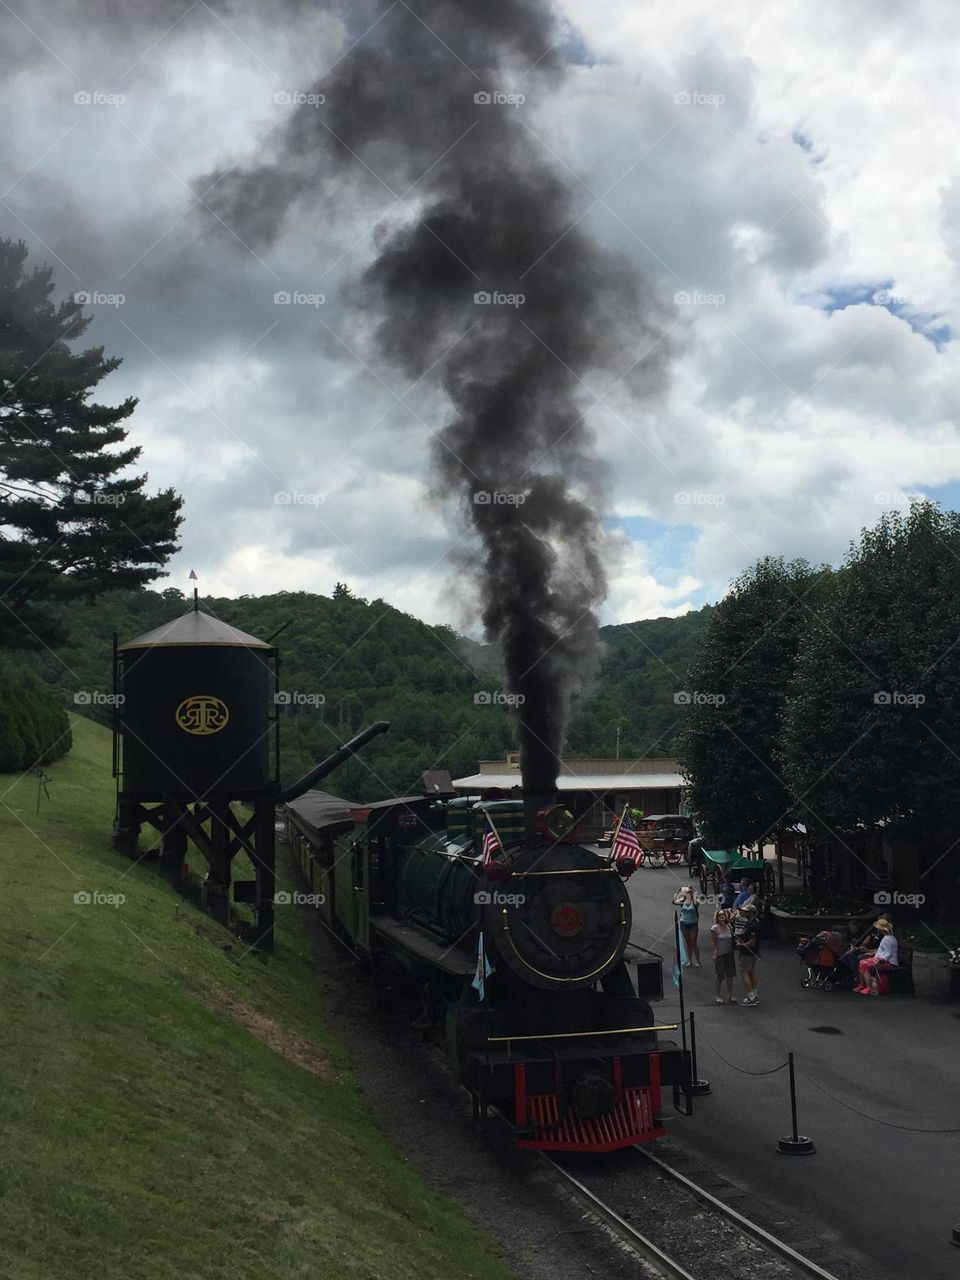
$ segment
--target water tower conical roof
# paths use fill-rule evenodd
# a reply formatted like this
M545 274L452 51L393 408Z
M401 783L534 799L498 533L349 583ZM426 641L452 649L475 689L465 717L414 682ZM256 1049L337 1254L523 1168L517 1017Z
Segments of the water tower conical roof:
M119 646L120 650L151 648L162 646L228 646L270 650L271 645L201 611L192 609L181 616Z

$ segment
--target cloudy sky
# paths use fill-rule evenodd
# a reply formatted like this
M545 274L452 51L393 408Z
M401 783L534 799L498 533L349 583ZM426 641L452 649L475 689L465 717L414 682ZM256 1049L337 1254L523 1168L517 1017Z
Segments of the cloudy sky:
M919 492L953 504L960 496L959 383L954 333L960 259L960 100L952 89L957 51L949 0L749 3L697 0L562 0L556 34L570 73L549 95L520 69L499 89L528 101L485 108L510 111L574 188L576 216L602 243L629 255L663 300L676 353L667 390L657 400L634 401L631 381L605 370L583 388L598 455L605 462L611 586L604 621L680 613L717 598L740 570L765 552L836 562L860 527ZM431 498L428 446L446 411L428 376L415 385L364 360L344 294L373 256L378 225L399 215L393 195L358 215L305 202L269 251L215 218L201 197L208 177L264 153L295 111L324 111L309 99L364 32L312 6L168 0L131 9L103 0L53 5L12 0L0 9L3 118L17 123L0 136L0 235L25 239L35 260L53 264L60 294L91 294L89 339L125 361L102 387L100 399L141 398L131 428L153 487L172 485L186 497L183 544L169 581L184 588L191 567L211 594L331 589L338 579L427 619L470 623L450 595L451 555L462 543L456 511ZM623 351L624 371L644 353L639 349ZM397 2L417 22L415 0Z

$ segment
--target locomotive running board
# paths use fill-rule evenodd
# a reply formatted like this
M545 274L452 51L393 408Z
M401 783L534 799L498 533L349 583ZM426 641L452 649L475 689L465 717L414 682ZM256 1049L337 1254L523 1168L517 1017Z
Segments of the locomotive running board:
M418 960L426 961L458 977L470 976L475 970L475 959L449 944L444 946L434 941L415 928L404 925L390 917L372 916L370 920L371 931L390 941Z

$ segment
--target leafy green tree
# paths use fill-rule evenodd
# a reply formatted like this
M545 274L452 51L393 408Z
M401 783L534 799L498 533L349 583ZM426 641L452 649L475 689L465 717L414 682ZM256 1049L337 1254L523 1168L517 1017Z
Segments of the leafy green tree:
M90 401L95 387L121 362L104 357L103 347L74 352L70 348L90 323L77 300L52 303L52 269L44 267L27 270L27 249L23 243L0 239L0 529L0 648L26 648L39 641L54 645L65 637L47 604L92 597L108 588L140 586L162 575L163 565L175 549L181 499L168 489L150 497L144 490L147 476L125 475L141 451L125 445L127 431L121 426L138 403L130 398L114 408Z
M768 557L760 560L735 581L729 593L713 610L685 688L676 695L686 706L687 717L680 744L680 759L689 782L689 803L709 841L719 848L751 843L788 825L795 803L785 780L781 740L782 720L800 637L816 613L831 576L828 568L813 569L807 562Z
M909 834L918 840L927 866L942 860L945 874L958 862L956 850L945 858L960 824L960 579L960 515L918 502L906 513L888 513L853 546L819 617L803 638L785 719L784 747L789 780L802 799L807 822L825 833L851 833L865 827Z

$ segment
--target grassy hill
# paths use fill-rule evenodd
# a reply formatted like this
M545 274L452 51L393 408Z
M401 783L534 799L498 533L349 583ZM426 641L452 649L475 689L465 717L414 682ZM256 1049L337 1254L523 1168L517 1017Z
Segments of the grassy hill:
M0 777L0 860L3 870L3 926L0 937L4 1033L0 1039L0 1275L6 1280L246 1279L267 1280L326 1277L505 1280L510 1272L454 1205L425 1186L375 1128L324 1014L305 926L298 912L283 916L275 955L265 962L171 892L152 869L120 859L109 847L113 805L108 732L73 715L72 755L49 767L50 795L36 815L36 781L31 775ZM76 894L113 896L114 902L77 902Z
M281 688L293 697L281 718L284 777L292 780L366 724L384 717L393 729L337 773L340 794L372 800L419 789L421 772L432 767L448 768L454 777L474 772L479 759L501 758L515 745L512 720L502 705L476 702L477 694L495 694L505 686L494 649L464 640L447 626L429 626L379 600L366 602L341 589L331 598L302 592L203 601L205 610L265 640L287 624L277 640L282 656ZM619 726L623 757L672 753L682 714L673 697L684 685L693 650L710 611L709 607L678 618L662 618L602 629L603 650L576 704L566 752L568 758L614 755ZM163 592L131 591L108 593L95 605L72 607L68 623L73 644L58 653L23 656L69 706L78 690L88 699L84 710L108 723L109 711L95 699L111 690L111 635L115 631L123 642L185 612L190 602L175 588Z

